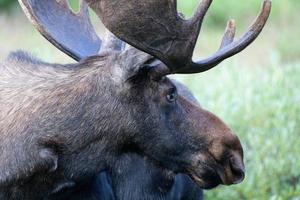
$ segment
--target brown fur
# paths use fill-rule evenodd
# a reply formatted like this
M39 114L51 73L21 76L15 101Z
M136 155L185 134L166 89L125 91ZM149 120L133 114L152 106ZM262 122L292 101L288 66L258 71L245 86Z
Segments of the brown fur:
M201 187L210 188L222 183L230 184L239 179L241 175L229 174L235 170L243 170L242 151L239 141L225 124L215 116L180 96L173 102L168 102L166 97L170 92L176 90L176 86L167 78L156 80L151 79L151 70L147 66L147 61L152 57L132 48L121 53L105 52L98 56L89 58L76 65L69 65L47 64L31 57L21 52L13 54L5 61L0 66L0 177L0 198L5 199L39 199L73 186L80 185L103 170L113 166L120 155L127 152L133 152L147 157L174 172L187 172ZM237 155L238 166L234 169L230 160L232 153Z

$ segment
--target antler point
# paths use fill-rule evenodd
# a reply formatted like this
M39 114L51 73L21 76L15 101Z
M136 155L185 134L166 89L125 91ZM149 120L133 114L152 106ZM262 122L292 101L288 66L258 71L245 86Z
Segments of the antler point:
M228 21L228 27L230 28L234 28L236 25L236 23L234 19L232 19Z
M269 9L270 8L272 4L272 0L264 0L263 4L263 8L265 8Z

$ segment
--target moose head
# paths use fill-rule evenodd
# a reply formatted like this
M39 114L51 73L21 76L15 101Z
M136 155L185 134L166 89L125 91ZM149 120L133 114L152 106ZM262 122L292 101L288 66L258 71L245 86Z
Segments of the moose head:
M245 49L259 34L267 21L271 7L270 0L265 0L261 13L247 32L241 39L234 41L235 25L233 21L229 22L223 38L220 50L207 59L195 62L191 59L204 16L212 0L203 0L192 19L185 20L176 12L176 1L170 0L125 0L93 0L81 1L81 10L77 15L70 10L65 0L19 0L26 14L42 34L59 48L80 62L74 65L52 65L31 59L23 55L12 56L0 66L0 89L0 95L6 97L0 99L0 105L7 103L5 108L1 107L1 124L0 133L15 138L2 140L4 150L0 157L8 158L0 164L1 168L6 169L15 164L9 173L0 173L0 184L15 184L18 179L43 176L45 170L49 169L48 178L54 177L52 183L61 182L60 178L77 182L85 178L96 174L110 165L124 152L133 152L146 156L160 165L173 171L187 173L201 188L211 188L221 184L229 185L241 182L244 177L243 150L238 137L218 117L186 99L186 97L177 93L177 87L166 75L177 73L199 73L209 70L221 62ZM98 38L91 25L88 15L88 5L95 10L106 27L115 35L130 45L126 45L110 33L105 41ZM7 154L16 144L21 156L19 160ZM31 97L22 100L22 95ZM27 78L31 81L19 83ZM14 87L7 87L9 83Z

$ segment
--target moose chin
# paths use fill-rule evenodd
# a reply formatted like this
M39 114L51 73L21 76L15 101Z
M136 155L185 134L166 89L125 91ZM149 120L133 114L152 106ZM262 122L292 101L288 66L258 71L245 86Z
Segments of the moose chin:
M239 39L234 42L235 28L234 20L228 23L220 48L216 53L206 59L194 62L192 56L204 17L213 0L202 0L193 18L186 20L176 12L176 1L136 0L91 0L81 1L80 12L75 14L68 8L67 1L45 0L18 0L31 21L44 36L58 48L78 61L78 63L66 65L46 63L21 52L11 54L0 66L0 199L47 199L54 195L81 185L92 179L102 171L109 170L116 166L124 154L137 155L148 160L146 167L159 167L173 173L184 173L190 176L200 188L212 188L220 184L229 185L241 182L244 178L243 150L239 139L226 124L214 114L204 109L179 92L180 88L167 76L171 74L187 74L204 72L216 66L224 60L240 52L253 42L262 30L268 18L271 8L271 1L265 0L261 12L248 31ZM97 36L91 24L88 13L88 5L96 12L108 30L107 38L103 40Z

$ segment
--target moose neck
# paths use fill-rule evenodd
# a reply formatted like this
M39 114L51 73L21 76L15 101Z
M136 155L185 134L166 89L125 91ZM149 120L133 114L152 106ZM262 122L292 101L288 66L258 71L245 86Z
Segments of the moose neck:
M114 83L110 76L110 68L101 66L101 60L93 60L94 66L89 61L73 66L51 65L35 59L23 53L18 53L11 56L1 67L2 75L0 85L9 82L12 87L2 87L6 96L2 95L1 103L6 102L6 107L1 107L0 122L0 145L2 150L0 154L1 161L0 165L1 169L6 169L0 175L0 198L2 193L11 193L4 188L15 185L25 199L34 199L36 195L43 195L38 193L32 194L30 188L34 188L33 184L44 194L85 181L105 169L129 137L132 127L128 127L127 122L131 119L130 112L121 105ZM23 181L27 182L28 178L31 184L23 185ZM29 179L33 173L35 178ZM46 176L48 183L44 182Z
M127 153L120 156L115 163L115 165L111 166L110 173L113 189L118 200L125 200L129 199L134 200L140 200L144 199L151 200L165 200L170 192L174 183L175 178L175 174L165 169L160 167L155 163L147 158L137 154L133 153Z
M108 75L114 73L109 67L99 67L98 60L93 58L79 64L78 79L69 87L74 87L76 91L72 94L74 102L67 101L70 106L66 106L64 111L61 117L67 113L72 113L68 120L69 128L65 134L53 135L56 141L63 135L63 141L68 141L68 151L63 154L65 163L61 164L69 170L72 177L77 170L79 177L83 177L81 169L87 170L84 177L92 176L105 169L109 165L114 162L115 158L124 146L128 145L128 141L131 139L131 135L134 134L134 127L130 127L132 120L130 108L125 106L120 93L118 91L118 83ZM90 67L86 71L83 69L86 64ZM82 89L82 93L78 92Z
M203 192L187 175L181 174L176 175L172 172L163 167L161 167L154 161L135 153L126 153L121 155L111 167L108 173L111 180L111 184L117 200L125 200L129 199L134 200L184 200L188 199L195 200L203 200ZM106 179L102 177L101 182L105 184Z

